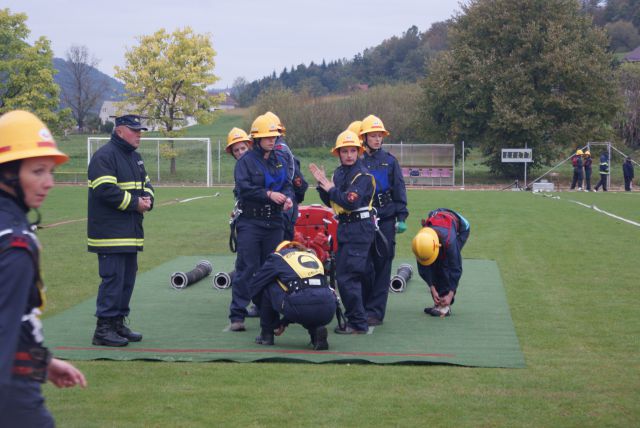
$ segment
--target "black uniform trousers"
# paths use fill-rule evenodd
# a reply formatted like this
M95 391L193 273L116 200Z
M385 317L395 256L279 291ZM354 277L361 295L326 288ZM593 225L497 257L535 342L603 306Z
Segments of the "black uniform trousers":
M336 312L336 298L333 292L329 287L315 288L309 287L288 295L277 283L273 283L264 289L261 297L260 316L260 323L262 330L273 331L281 324L279 313L284 316L283 320L286 324L291 323L298 323L308 330L312 330L317 327L324 326L331 322Z
M264 227L256 224L250 220L241 216L238 220L237 227L237 246L236 269L233 277L232 296L229 318L231 322L238 322L243 321L247 315L247 307L251 301L248 285L253 275L265 261L268 255L274 251L277 246L283 239L283 227L281 222L265 223Z
M376 245L372 246L371 257L374 269L363 287L363 298L365 310L368 317L376 318L381 321L384 319L388 297L392 266L393 259L395 255L395 217L384 218L378 222L379 232L383 234L387 241L387 251L380 251L380 248L376 249Z
M43 428L53 428L55 425L54 420L45 405L45 400L41 391L41 383L32 380L13 377L7 386L0 388L0 426L4 428L28 428L32 427Z
M131 253L98 253L99 269L99 274L102 280L98 292L96 310L96 317L101 318L108 318L122 316L128 316L130 311L129 306L134 287L138 267L137 262L137 252Z

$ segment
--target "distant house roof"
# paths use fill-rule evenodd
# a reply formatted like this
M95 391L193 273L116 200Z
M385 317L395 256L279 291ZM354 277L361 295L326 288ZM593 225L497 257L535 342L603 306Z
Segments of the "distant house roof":
M625 54L624 60L630 62L640 62L640 46L638 46L638 47L626 55Z

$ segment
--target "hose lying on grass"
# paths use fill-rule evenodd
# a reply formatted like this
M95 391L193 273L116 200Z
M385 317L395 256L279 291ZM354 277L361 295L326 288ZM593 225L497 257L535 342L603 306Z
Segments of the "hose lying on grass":
M171 285L174 289L179 290L183 289L194 284L210 274L213 269L212 265L209 261L203 260L196 264L196 267L190 271L186 272L175 272L172 274L170 279Z

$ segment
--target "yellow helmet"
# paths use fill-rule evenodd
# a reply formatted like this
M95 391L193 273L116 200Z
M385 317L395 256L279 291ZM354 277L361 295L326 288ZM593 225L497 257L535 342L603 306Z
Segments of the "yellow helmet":
M584 154L582 150L580 149L579 148L576 152L576 155L582 155Z
M591 156L591 154L589 150L585 150L584 153L585 156Z
M279 117L274 113L270 111L268 111L263 115L274 121L277 125L279 130L283 136L286 135L286 129L282 123Z
M280 136L281 134L278 129L278 124L274 119L270 118L265 115L261 115L256 118L252 124L250 134L251 132L251 138L256 139L254 138L275 137Z
M440 245L437 233L431 227L423 227L412 240L412 250L417 259L418 263L424 266L428 266L434 263L438 256Z
M358 148L359 155L363 154L364 150L360 142L358 135L353 132L349 130L345 130L337 137L335 147L330 152L335 156L339 156L339 149L343 147L354 147Z
M360 141L362 142L362 137L360 133L362 126L362 121L354 121L350 123L347 129L353 132L357 135L358 135Z
M52 157L57 166L68 161L69 157L58 149L56 143L46 125L36 116L30 112L19 110L14 110L5 114L0 117L0 164L22 159L40 157Z
M363 119L359 135L363 135L367 133L374 132L383 132L384 136L388 136L389 132L385 128L383 122L377 117L373 115L370 115Z
M228 153L231 153L231 147L235 144L241 142L247 142L250 146L252 143L252 141L246 132L240 128L234 127L229 133L227 139L227 144L224 150Z
M287 248L294 248L301 251L309 251L307 247L305 247L302 243L295 241L284 240L277 246L275 250L276 252Z

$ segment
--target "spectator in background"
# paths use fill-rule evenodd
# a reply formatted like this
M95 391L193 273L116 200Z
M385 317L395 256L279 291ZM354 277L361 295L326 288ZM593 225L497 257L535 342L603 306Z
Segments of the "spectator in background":
M592 160L590 150L585 150L584 155L583 163L584 167L585 189L587 192L591 191L591 186L592 164Z
M574 190L577 184L578 190L582 190L583 172L583 160L582 162L583 151L580 149L578 149L572 158L573 172L573 176L571 185L570 189Z
M607 190L607 181L609 173L609 160L607 152L602 152L600 156L600 160L599 169L600 179L593 190L597 192L601 185L605 193Z
M623 171L625 191L631 191L632 183L634 176L634 168L631 157L626 157L626 158L623 164Z

